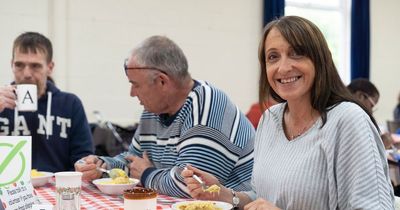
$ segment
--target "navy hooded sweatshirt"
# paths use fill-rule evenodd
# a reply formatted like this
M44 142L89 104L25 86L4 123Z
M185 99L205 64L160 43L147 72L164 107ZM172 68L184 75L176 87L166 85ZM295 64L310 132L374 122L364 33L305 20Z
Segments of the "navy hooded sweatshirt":
M32 169L36 169L40 171L46 171L53 172L74 170L74 163L81 158L94 153L91 133L82 103L76 95L60 91L55 85L48 81L45 95L38 99L38 110L34 112L18 112L18 120L15 127L14 109L5 109L0 114L0 135L19 136L32 136Z

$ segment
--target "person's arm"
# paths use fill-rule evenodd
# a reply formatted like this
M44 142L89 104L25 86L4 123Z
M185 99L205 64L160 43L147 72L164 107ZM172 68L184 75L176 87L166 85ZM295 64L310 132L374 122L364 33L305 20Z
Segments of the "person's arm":
M126 157L130 155L140 155L133 151L135 151L133 144L130 144L129 149L127 152L123 152L113 157L104 156L100 156L99 158L106 163L108 169L117 168L119 168L125 171L128 171L128 165L129 163L127 159L126 161ZM134 139L131 141L135 141L135 139Z
M73 115L71 119L72 126L71 127L71 132L67 135L70 136L70 160L72 165L80 159L89 155L94 154L94 149L93 145L91 131L87 119L83 106L80 100L76 97L73 103ZM60 135L63 135L64 130L62 128ZM67 123L66 121L62 123Z
M181 174L186 184L190 194L192 198L203 200L216 200L225 202L231 204L239 209L244 209L245 207L252 206L254 207L263 205L267 205L271 209L278 209L269 202L265 200L261 199L256 199L256 193L253 191L242 192L236 191L221 185L216 177L208 173L194 167L190 165L188 165L185 170L183 170ZM201 178L204 183L209 186L213 185L217 185L220 187L220 191L217 193L211 193L204 191L204 190L198 181L193 178L194 174Z
M341 122L337 126L337 138L333 147L334 157L334 167L335 169L332 180L336 180L338 207L340 209L393 209L394 196L390 181L384 148L378 132L368 116L360 109L345 113L341 118Z
M174 166L163 168L155 168L155 167L146 169L141 177L142 183L145 187L157 189L160 193L179 197L190 197L186 187L180 174L178 168L186 164L190 164L217 177L224 185L229 176L237 164L252 164L252 159L240 160L239 154L243 150L230 143L229 139L217 131L205 126L197 126L188 131L189 135L182 136L177 146L176 146L178 155ZM246 177L247 172L250 177L251 171L251 165L248 171L242 171L242 173L237 175L239 180L241 176ZM211 132L214 132L214 135L203 135ZM231 185L238 184L240 183L227 183ZM242 180L243 183L249 180Z

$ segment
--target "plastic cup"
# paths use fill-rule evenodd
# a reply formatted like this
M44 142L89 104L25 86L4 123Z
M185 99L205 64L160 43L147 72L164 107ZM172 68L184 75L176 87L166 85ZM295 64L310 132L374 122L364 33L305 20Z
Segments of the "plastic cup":
M80 199L82 179L82 172L75 172L69 171L67 172L59 172L55 173L56 187L56 210L80 210Z

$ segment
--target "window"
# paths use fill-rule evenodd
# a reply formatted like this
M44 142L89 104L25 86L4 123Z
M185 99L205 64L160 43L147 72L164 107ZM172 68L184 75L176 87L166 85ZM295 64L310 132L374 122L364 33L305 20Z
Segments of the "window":
M308 19L317 25L323 33L328 43L330 49L332 53L333 59L340 75L344 83L347 84L350 82L350 9L350 1L342 0L285 0L285 15L294 15L301 16Z

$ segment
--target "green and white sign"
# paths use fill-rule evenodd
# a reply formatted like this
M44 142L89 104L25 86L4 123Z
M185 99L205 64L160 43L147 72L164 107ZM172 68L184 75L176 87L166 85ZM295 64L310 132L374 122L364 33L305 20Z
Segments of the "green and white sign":
M36 197L34 196L33 187L30 180L31 162L31 136L0 136L0 199L2 203L2 207L6 210L17 210L32 209L32 204L36 201Z

